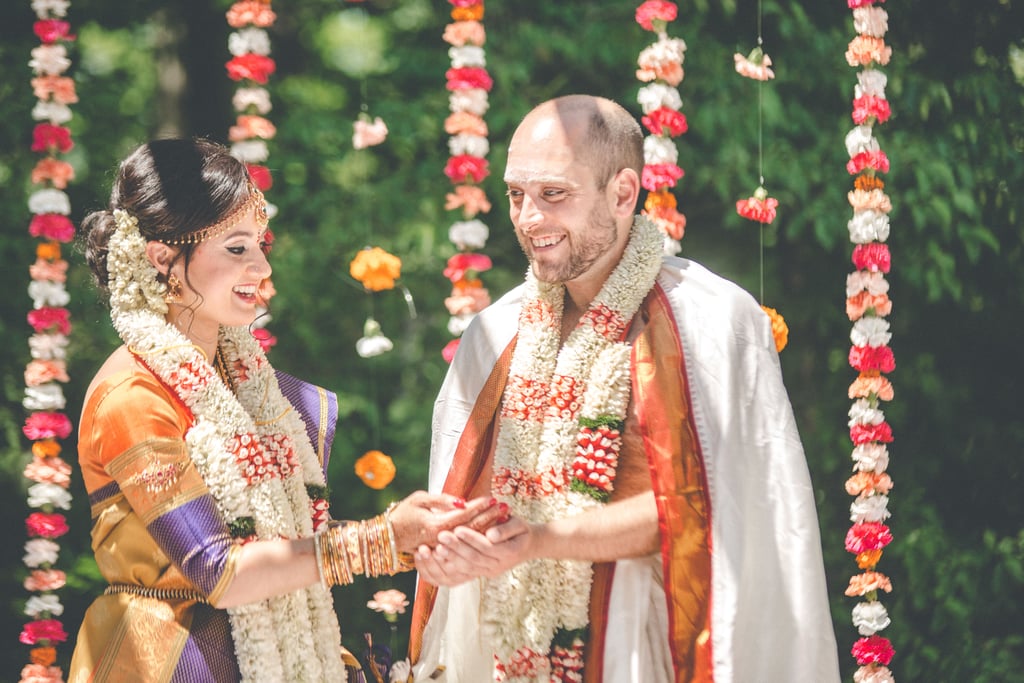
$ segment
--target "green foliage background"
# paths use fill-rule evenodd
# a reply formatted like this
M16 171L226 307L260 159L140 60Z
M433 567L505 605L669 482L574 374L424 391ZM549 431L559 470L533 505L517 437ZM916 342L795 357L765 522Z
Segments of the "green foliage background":
M1024 289L1024 125L1024 14L1019 0L887 2L894 59L885 70L894 117L876 132L893 165L886 187L893 200L891 297L896 397L885 413L893 426L891 522L896 538L880 565L896 587L883 601L891 612L897 680L993 682L1024 681L1024 504L1021 497L1024 426L1017 401L1023 376L1018 344ZM270 148L276 184L268 194L277 205L273 320L275 365L336 390L343 410L330 471L335 517L365 517L426 482L430 406L446 368L438 352L447 341L443 263L454 252L446 233L454 217L444 210L448 58L440 37L451 5L441 0L306 1L280 4L272 39L278 69L270 84L278 133ZM754 0L685 1L669 32L688 43L681 94L691 131L680 139L680 164L687 170L677 194L689 221L683 252L762 296L760 235L731 208L758 185L758 98L763 97L764 173L769 191L781 201L778 219L764 234L763 299L787 317L791 342L781 357L816 489L840 658L847 680L856 666L846 652L856 638L843 588L856 567L843 548L850 499L842 487L850 470L846 388L855 375L846 361L850 325L843 312L845 275L850 272L845 137L856 75L842 57L854 31L845 2L763 0L763 34L778 77L763 86L734 74L731 55L754 47L758 26ZM225 76L228 1L74 0L69 17L79 38L72 52L81 102L74 106L74 220L105 204L114 166L138 142L172 133L226 139L234 84ZM496 266L484 279L495 296L519 282L525 265L505 213L501 177L505 145L517 120L539 100L576 91L612 96L636 113L635 55L654 39L632 21L636 2L493 2L486 9L488 67L496 82L489 113L492 175L484 185L494 203L488 252ZM32 94L29 86L33 15L27 1L0 5L0 269L3 400L0 404L0 516L11 530L0 550L0 575L6 577L0 629L0 680L16 680L28 649L17 642L22 623L26 440L20 434L29 298L24 293L35 243L27 234ZM77 416L87 381L116 341L78 252L72 252L69 285L73 322L68 413ZM103 588L89 552L89 508L80 477L76 476L70 534L62 539L61 566L70 572L63 621L73 635L91 597ZM365 245L378 245L403 257L403 277L419 312L413 319L398 291L365 296L347 276L347 262ZM347 644L358 652L364 631L387 636L384 620L364 607L374 590L394 585L412 595L411 577L361 583L335 592ZM396 482L383 492L370 491L353 475L352 461L372 447L393 455L399 468ZM391 134L381 147L353 151L350 125L363 105L387 121ZM371 311L397 345L393 353L364 361L352 349ZM74 463L74 436L64 454ZM65 667L71 642L59 649Z

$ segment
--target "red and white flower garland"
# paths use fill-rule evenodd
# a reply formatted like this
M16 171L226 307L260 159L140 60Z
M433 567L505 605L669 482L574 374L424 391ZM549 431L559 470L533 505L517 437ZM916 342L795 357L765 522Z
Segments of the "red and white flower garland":
M667 37L666 24L677 17L677 5L665 0L649 0L640 4L635 13L635 19L644 29L656 33L658 40L640 52L636 77L649 85L640 88L637 97L643 112L642 123L649 133L644 142L644 166L642 174L642 185L648 192L642 213L655 223L665 235L664 252L669 255L678 254L686 223L685 216L677 210L677 200L670 190L685 173L678 163L678 149L673 139L686 132L688 128L686 117L681 111L682 103L677 87L684 78L683 62L686 45L682 39Z
M855 642L850 651L860 667L853 676L856 683L891 683L894 679L887 667L895 653L889 640L877 634L891 624L888 614L878 596L893 589L887 576L875 570L884 549L893 539L885 520L889 517L888 494L894 483L886 472L889 459L887 446L894 438L881 406L893 398L893 387L885 376L896 368L887 318L891 308L885 276L891 264L888 246L890 201L879 174L889 172L889 160L874 136L874 125L886 122L891 112L885 96L886 76L875 67L887 65L892 49L884 44L888 14L872 0L848 0L858 35L849 43L846 58L851 67L861 67L854 95L852 116L855 127L847 134L848 172L855 177L854 190L847 195L854 212L848 226L856 270L847 276L846 312L853 323L849 364L860 373L847 392L853 403L848 413L854 474L846 483L846 492L856 497L851 506L851 525L846 538L846 549L853 554L862 573L852 576L845 595L862 598L852 611L852 620L862 637Z
M446 196L445 210L461 212L461 218L449 227L449 237L459 251L448 260L444 274L452 283L453 290L444 303L450 314L448 329L453 338L441 352L448 363L453 358L462 334L478 312L490 304L490 296L477 275L491 268L491 258L476 251L484 247L489 235L488 226L476 215L489 212L492 206L479 184L490 174L486 155L489 151L488 128L483 118L489 106L488 94L494 84L487 70L483 46L486 41L486 33L482 22L484 15L484 0L448 0L453 6L451 13L452 22L446 26L442 39L451 46L448 51L452 66L446 71L446 86L449 93L450 114L445 121L450 156L443 171L455 187Z
M71 325L67 306L70 299L65 287L68 264L61 256L61 244L72 241L75 229L69 217L71 206L65 188L74 178L74 168L60 157L74 148L71 133L65 125L73 118L69 105L78 101L74 79L64 75L71 65L65 44L75 39L65 18L70 2L66 0L33 0L31 6L37 17L33 30L42 43L31 51L32 87L38 101L31 114L35 122L31 150L41 154L31 174L32 189L27 204L33 216L28 234L39 239L35 262L29 268L31 280L28 291L34 305L27 318L35 333L29 339L31 359L24 372L26 388L22 406L29 412L22 431L32 442L32 460L26 467L23 475L34 483L28 488L28 506L37 509L26 518L27 536L24 561L30 571L23 584L31 594L23 610L29 618L20 635L20 641L31 646L30 661L21 671L21 681L63 681L62 669L56 665L56 645L68 639L60 619L64 609L56 592L65 584L65 572L55 568L60 548L57 540L69 530L64 513L56 511L71 508L70 482L71 466L60 457L61 446L58 440L68 438L73 426L64 412L66 402L61 383L69 382L65 357Z
M271 188L273 182L270 170L265 164L269 156L267 141L276 137L276 127L266 116L272 108L270 92L264 87L276 69L276 63L270 56L271 49L270 38L266 29L274 24L277 17L271 7L271 0L240 0L232 5L226 13L227 23L235 30L229 35L228 47L232 57L226 64L228 77L239 83L231 102L237 114L235 124L228 130L232 155L245 163L255 184L265 193ZM265 352L275 345L277 340L266 327L271 318L266 309L275 292L271 279L267 278L261 285L258 293L261 303L261 310L252 326L252 332ZM268 253L273 240L273 233L268 229L264 248ZM277 213L276 206L268 202L268 214L272 219Z

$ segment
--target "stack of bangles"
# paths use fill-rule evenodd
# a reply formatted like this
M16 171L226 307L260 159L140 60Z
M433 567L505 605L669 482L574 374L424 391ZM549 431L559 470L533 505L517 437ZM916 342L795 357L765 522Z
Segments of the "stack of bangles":
M364 521L331 521L326 528L314 536L315 557L321 582L325 588L352 583L356 575L361 574L371 578L386 575L392 575L413 569L412 554L398 552L393 528L388 515L389 511Z

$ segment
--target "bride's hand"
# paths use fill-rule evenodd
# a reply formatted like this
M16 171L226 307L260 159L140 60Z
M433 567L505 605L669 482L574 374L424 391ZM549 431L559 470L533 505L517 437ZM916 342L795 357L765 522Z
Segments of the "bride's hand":
M471 528L481 533L498 523L506 520L508 515L507 506L498 503L492 498L478 498L467 502L458 497L447 494L431 494L424 491L419 491L411 494L396 505L389 515L395 533L397 549L401 552L412 552L421 546L435 547L440 532L462 526Z

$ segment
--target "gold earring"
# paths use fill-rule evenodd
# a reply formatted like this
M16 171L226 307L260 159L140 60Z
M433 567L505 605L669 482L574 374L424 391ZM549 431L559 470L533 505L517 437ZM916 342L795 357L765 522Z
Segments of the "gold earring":
M182 291L182 282L175 274L171 273L167 278L166 288L167 288L164 298L165 303L180 303Z

